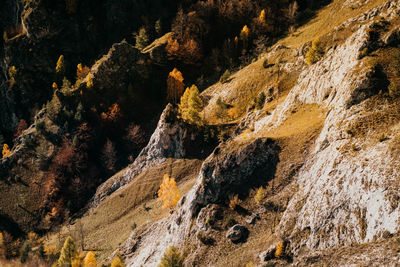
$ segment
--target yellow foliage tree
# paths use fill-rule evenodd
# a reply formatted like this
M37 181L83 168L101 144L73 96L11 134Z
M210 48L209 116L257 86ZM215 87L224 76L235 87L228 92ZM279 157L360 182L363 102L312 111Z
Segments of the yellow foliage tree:
M182 74L178 69L174 68L169 74L167 80L167 100L172 102L173 103L177 103L178 99L182 96L184 89L184 82L183 84L184 79Z
M67 266L72 267L79 266L80 264L79 253L72 238L68 237L64 243L63 247L61 251L60 256L56 264L54 265L57 267L62 267Z
M119 257L119 256L116 255L113 259L111 263L111 267L124 267L124 264L123 263Z
M63 77L65 73L65 67L64 56L62 55L61 54L56 64L56 74L60 76L61 77Z
M175 208L181 196L179 190L177 186L174 178L170 178L168 174L165 174L163 178L162 185L161 183L160 188L158 191L158 198L163 204L163 208L167 208L171 209L171 210Z
M278 258L282 257L283 255L283 251L284 245L282 241L278 243L275 250L275 257Z
M157 266L160 267L183 267L183 257L176 247L174 246L172 246L168 248L163 257L161 260L161 263Z
M238 194L235 195L230 197L229 206L229 207L231 210L235 210L238 205L240 204L240 200L239 199Z
M91 251L87 253L83 261L82 267L97 267L97 262L95 256L95 254Z
M179 110L180 118L181 118L185 121L192 124L200 124L201 122L200 113L203 107L203 102L201 98L200 99L200 94L198 89L197 86L193 85L189 88L187 88L181 98L180 103L178 106Z
M258 204L263 200L265 196L265 192L263 188L264 187L260 187L260 189L259 187L254 198L257 204Z
M90 70L90 68L81 64L80 62L77 66L76 79L76 80L80 80L85 78L88 74Z
M246 49L248 45L248 41L250 32L250 30L246 24L242 29L240 35L240 39L242 40L243 44L243 48Z
M5 259L7 251L7 250L4 240L3 234L0 231L0 259Z
M16 73L17 75L17 70L15 66L11 66L8 71L8 72L10 79L15 79Z
M11 152L8 145L6 144L3 145L2 156L3 158L7 157L11 155Z
M91 73L89 73L87 77L86 87L88 88L92 88L94 84L93 79L93 74Z
M265 22L266 24L266 12L264 8L260 13L259 17L258 18L259 22L264 24Z

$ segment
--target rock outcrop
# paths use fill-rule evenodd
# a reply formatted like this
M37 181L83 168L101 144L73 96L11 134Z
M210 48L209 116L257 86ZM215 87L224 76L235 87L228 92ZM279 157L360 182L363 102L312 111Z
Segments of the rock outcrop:
M235 147L239 144L234 142L221 145L215 149L213 153L208 157L203 165L195 185L186 196L183 196L178 204L177 211L168 217L157 222L148 227L143 233L139 234L133 232L127 242L121 246L120 250L123 252L127 259L126 264L129 266L157 266L161 259L161 257L167 248L172 245L180 246L184 243L186 239L196 236L196 233L204 230L204 223L191 224L193 220L199 217L198 221L202 221L207 211L200 212L201 208L207 206L211 213L218 212L213 208L207 204L218 203L227 199L225 198L236 190L240 192L248 191L246 189L252 183L251 179L257 177L257 168L271 171L271 176L277 162L279 150L276 144L271 139L261 138L243 144L239 147ZM241 228L241 233L240 237L244 237L246 231ZM233 191L229 188L223 185L231 185ZM253 182L259 182L256 178ZM234 238L236 241L236 234Z
M325 249L340 245L347 245L375 240L385 231L393 233L399 230L400 211L397 200L400 186L392 181L400 174L394 150L399 149L396 144L398 123L391 124L389 141L378 142L377 132L373 128L364 136L356 136L349 129L363 119L368 110L371 102L367 101L371 96L378 94L379 90L385 90L385 80L379 80L381 75L358 56L369 43L368 31L375 23L371 22L359 28L343 45L329 49L322 60L301 73L297 84L292 90L282 105L278 106L274 114L256 123L256 129L260 130L267 125L273 122L275 128L284 121L295 107L303 104L316 103L323 105L329 109L325 124L317 141L315 149L299 172L297 182L299 190L289 204L280 223L280 235L290 239L291 250L295 255L308 249ZM391 1L361 17L367 20L380 16L390 19L389 14L399 13L400 5L397 1ZM380 89L376 88L379 83Z
M177 119L177 111L170 103L162 113L156 129L150 139L149 143L140 153L136 159L127 169L124 173L109 179L102 185L98 189L90 206L92 208L96 207L103 199L131 181L136 176L144 170L153 166L161 164L168 158L180 159L183 158L203 158L210 153L216 144L215 141L206 142L204 139L205 129L196 126L190 125L182 121Z

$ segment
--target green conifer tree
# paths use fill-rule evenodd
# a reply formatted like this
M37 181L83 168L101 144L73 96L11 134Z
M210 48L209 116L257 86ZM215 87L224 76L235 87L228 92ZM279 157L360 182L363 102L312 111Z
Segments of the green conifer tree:
M158 36L160 36L162 33L162 23L161 19L158 19L155 23L155 30Z
M143 27L139 30L139 34L136 37L136 43L135 47L140 50L142 50L148 45L149 39L146 29Z

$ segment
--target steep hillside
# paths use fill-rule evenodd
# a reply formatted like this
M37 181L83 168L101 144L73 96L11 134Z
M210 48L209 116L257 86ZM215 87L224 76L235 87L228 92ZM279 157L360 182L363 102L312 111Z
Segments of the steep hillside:
M216 122L219 99L233 107L248 103L261 92L265 93L269 102L260 110L246 110L234 135L215 150L204 163L194 186L186 196L181 199L177 212L153 224L145 231L134 231L129 239L121 248L129 266L157 265L169 245L176 245L183 251L188 265L227 265L241 266L250 261L257 262L271 261L279 264L300 263L309 256L308 264L325 262L323 251L315 257L306 255L316 251L364 243L371 249L360 249L364 259L358 258L360 265L374 260L374 242L384 237L389 238L399 230L396 178L398 174L396 157L397 145L398 103L396 90L398 58L398 15L400 7L396 1L368 2L365 9L343 17L320 38L325 52L321 59L311 66L305 65L303 52L308 46L291 47L283 46L285 42L294 44L298 41L293 36L281 41L258 61L232 75L227 83L214 85L202 94L209 102L204 112L212 124ZM249 230L248 236L240 242L232 245L225 235L224 221L230 215ZM351 7L339 1L335 1L319 13L323 16L334 11L345 14ZM262 205L253 204L251 189L262 185L268 189ZM232 212L227 208L228 198L236 192L243 200L239 210ZM317 17L310 24L299 29L298 38L305 38L322 17ZM283 241L283 257L274 260L275 245ZM254 226L245 220L246 216L258 216ZM283 86L292 74L298 76L289 86ZM264 78L261 72L278 75L278 69L280 74L273 79ZM262 231L263 224L271 226L270 233ZM212 209L220 209L221 216L216 216ZM393 263L396 259L387 259L384 264ZM333 257L341 253L328 250ZM307 153L297 156L299 148ZM271 217L278 226L271 225Z
M146 35L151 23L147 21L136 36L114 43L118 38L139 27L139 21L132 22L127 33L123 30L97 48L111 46L108 52L88 68L78 67L73 85L48 66L48 73L56 76L52 96L43 97L44 106L38 113L28 104L30 112L36 113L31 126L15 137L13 147L0 162L0 230L22 237L33 230L41 234L46 249L60 251L68 236L72 236L80 252L95 251L98 263L107 264L117 255L128 266L159 266L165 253L173 246L179 251L184 266L396 266L399 260L400 236L399 130L400 126L400 1L394 0L271 1L236 1L183 1L181 9L174 6L164 10L171 30L149 34L154 42L150 43ZM176 208L162 208L158 191L165 175L174 178L181 196ZM62 5L37 0L25 4L22 21L30 22L29 11L60 9ZM28 25L28 31L5 43L5 49L17 49L19 42L32 41ZM126 22L131 17L115 18L121 7L105 1L102 6L109 4L117 9L107 22L108 26ZM29 88L10 71L6 88ZM52 263L60 255L48 253L47 260ZM161 14L150 12L151 4L145 8L153 19ZM39 75L37 82L49 83L46 79ZM190 83L197 83L201 93L195 85L183 91Z

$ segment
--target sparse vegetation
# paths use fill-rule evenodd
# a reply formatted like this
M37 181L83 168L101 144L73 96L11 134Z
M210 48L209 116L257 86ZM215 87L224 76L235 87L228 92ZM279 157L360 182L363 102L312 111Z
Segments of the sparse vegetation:
M266 96L264 92L262 92L257 96L259 97L256 97L254 101L255 103L255 108L258 109L262 109L264 106L266 98Z
M231 210L235 210L238 205L240 204L240 200L239 199L238 194L231 196L229 202L229 207Z
M319 38L316 38L316 39L312 41L312 44L305 56L306 63L309 65L315 64L317 62L323 57L324 53L324 48Z
M142 27L143 28L140 28L139 32L136 36L136 43L135 47L140 50L143 50L149 43L149 36L148 36L146 28Z
M161 260L161 262L158 267L183 267L183 257L176 247L174 246L172 246L168 248L163 257Z
M258 204L264 199L265 195L265 191L263 187L261 187L257 189L256 194L254 197L255 202Z
M122 261L118 255L114 256L114 257L111 263L111 267L124 267L124 265Z
M229 70L227 69L221 76L219 81L224 84L225 82L226 84L229 80L230 76L231 75Z

